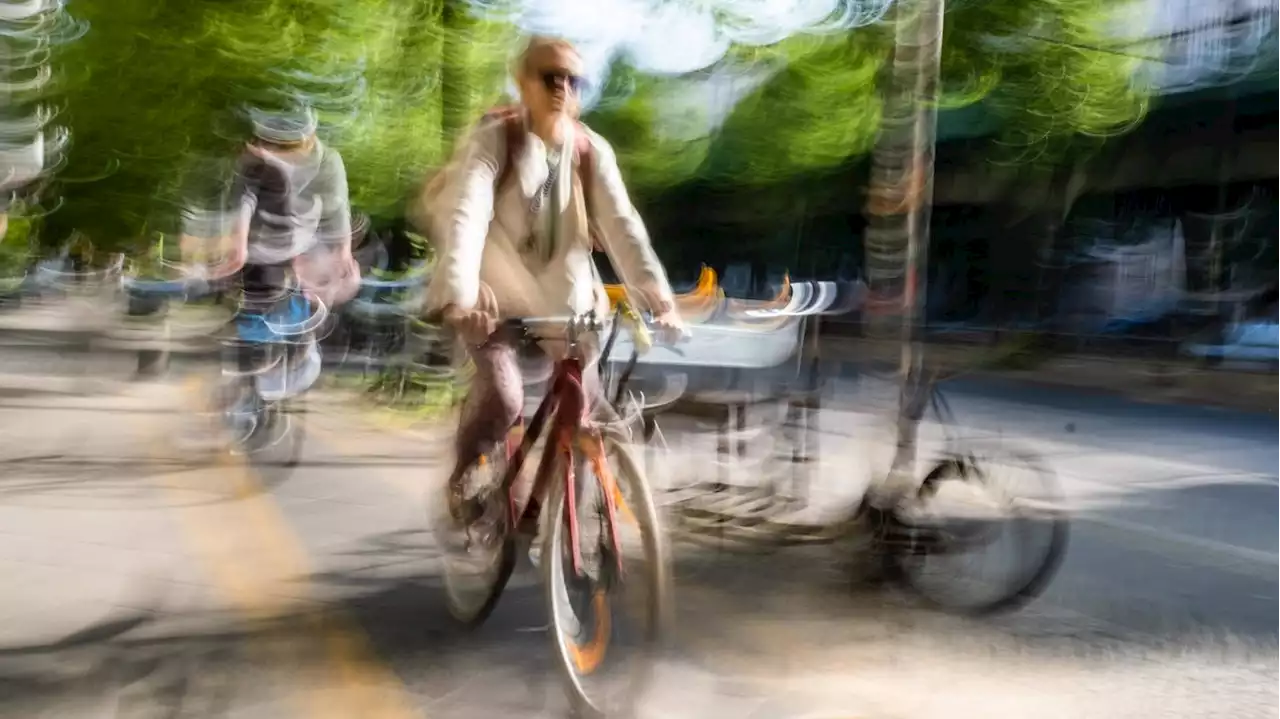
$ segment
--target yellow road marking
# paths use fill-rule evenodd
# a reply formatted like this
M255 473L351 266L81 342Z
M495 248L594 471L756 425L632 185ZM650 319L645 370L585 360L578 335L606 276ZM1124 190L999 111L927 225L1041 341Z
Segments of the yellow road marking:
M187 489L197 480L214 481L231 489L237 501L174 509L185 535L226 599L250 619L271 621L302 613L301 625L284 629L256 644L273 667L299 670L299 681L314 668L320 669L313 686L296 687L289 694L302 716L342 719L421 717L399 678L378 656L367 636L349 616L332 608L308 612L307 588L299 582L312 574L309 555L273 498L264 492L253 470L241 459L227 456L208 472L185 473Z

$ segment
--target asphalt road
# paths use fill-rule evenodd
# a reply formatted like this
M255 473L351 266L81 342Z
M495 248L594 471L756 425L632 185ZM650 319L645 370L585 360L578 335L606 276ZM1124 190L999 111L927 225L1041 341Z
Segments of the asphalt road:
M143 385L96 395L46 393L35 378L7 382L29 390L0 396L0 563L8 589L0 595L0 714L8 716L460 717L563 716L565 706L548 672L544 611L532 570L523 566L489 625L467 636L445 620L426 521L425 488L439 473L439 436L380 431L359 404L334 395L313 397L305 463L292 475L194 463L176 440L183 416L174 389ZM1027 716L1275 716L1277 668L1277 481L1274 416L1135 404L1104 397L959 381L948 389L965 442L1033 448L1058 473L1075 520L1066 562L1046 596L1014 615L975 622L922 609L892 590L852 582L857 554L853 545L724 554L679 542L679 633L642 714L657 717ZM841 398L816 421L822 457L813 480L815 504L850 502L887 456L883 428L890 391L876 382L847 380L835 387ZM706 440L671 423L677 459L660 470L667 486L706 466Z

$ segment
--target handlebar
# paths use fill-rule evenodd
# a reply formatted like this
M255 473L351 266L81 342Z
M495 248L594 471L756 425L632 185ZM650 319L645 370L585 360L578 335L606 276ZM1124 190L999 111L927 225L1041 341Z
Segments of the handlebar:
M571 342L575 341L581 334L602 332L609 328L611 320L603 319L592 310L591 313L505 319L500 323L497 333L535 339L567 339ZM645 351L654 344L655 337L665 334L652 326L651 318L620 307L613 314L612 321L631 326L637 350ZM688 337L687 330L678 339L658 342L673 347L676 343L686 341ZM559 328L553 332L546 331L547 327Z
M499 329L526 334L548 339L560 339L559 335L540 331L549 326L558 328L562 332L571 335L578 333L602 331L605 327L605 322L601 320L593 312L579 315L561 315L537 317L509 318L502 321L499 325Z
M659 330L654 328L652 316L646 311L642 316L639 312L629 313L621 311L613 312L613 319L603 319L594 312L586 312L581 315L552 315L541 317L511 317L499 323L499 328L539 336L540 339L561 339L558 335L549 333L544 328L551 326L566 334L596 333L609 329L612 321L621 321L635 329L657 334ZM686 331L681 340L688 339Z

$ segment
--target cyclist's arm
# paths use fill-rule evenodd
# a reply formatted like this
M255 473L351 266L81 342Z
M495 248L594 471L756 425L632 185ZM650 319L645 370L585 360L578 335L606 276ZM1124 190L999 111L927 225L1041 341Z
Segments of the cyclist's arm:
M319 199L321 203L321 216L319 228L319 239L332 247L349 252L353 238L352 231L348 181L343 160L337 151L324 146L323 184Z
M458 183L456 188L449 188L442 197L453 204L441 211L444 236L435 243L440 254L427 291L427 309L429 313L441 312L447 309L470 310L476 307L479 296L481 261L494 205L494 185L498 174L502 137L499 125L486 125L471 134L456 166L444 170L453 174L447 181Z
M592 206L588 208L601 233L601 242L622 282L669 306L673 301L672 292L664 269L653 248L643 222L630 199L620 172L613 149L604 139L592 132L588 135L592 143L596 166L592 176L593 185L590 195Z
M257 166L250 153L246 152L237 161L235 176L230 195L234 210L234 224L232 228L225 264L215 274L228 274L239 270L247 259L250 229L253 217L257 207L260 178L256 172Z

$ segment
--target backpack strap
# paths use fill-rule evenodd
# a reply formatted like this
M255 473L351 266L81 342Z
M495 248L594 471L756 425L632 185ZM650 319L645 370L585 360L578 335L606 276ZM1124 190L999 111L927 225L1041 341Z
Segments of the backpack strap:
M582 199L587 221L587 229L592 251L604 253L604 247L599 238L597 228L592 219L592 208L591 204L594 175L596 170L594 150L586 127L579 121L576 128L574 153L577 165L576 170L581 188ZM598 290L604 284L596 262L593 258L589 265L595 282L593 296L597 306L602 302ZM610 305L606 298L605 305L607 314Z
M575 136L575 159L577 163L577 169L583 190L584 198L587 202L587 208L590 212L590 195L593 184L595 168L594 150L585 126L579 122Z
M603 251L603 247L599 240L594 223L590 222L592 211L592 189L594 184L595 162L594 149L591 143L587 128L579 121L575 135L575 157L577 164L577 172L582 190L584 206L588 217L588 230L593 247L593 251Z

